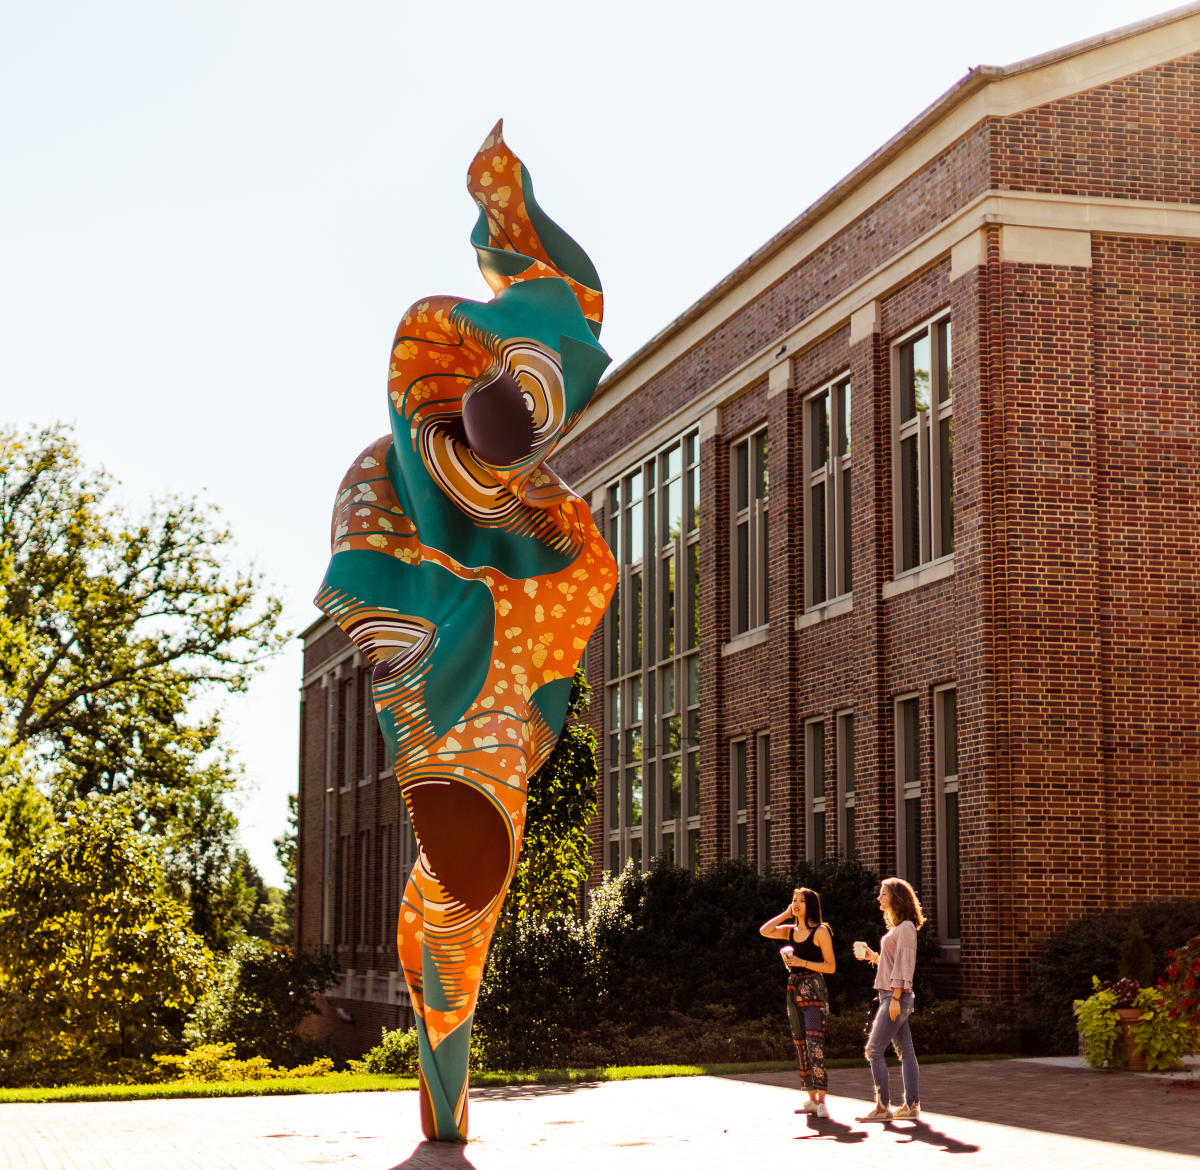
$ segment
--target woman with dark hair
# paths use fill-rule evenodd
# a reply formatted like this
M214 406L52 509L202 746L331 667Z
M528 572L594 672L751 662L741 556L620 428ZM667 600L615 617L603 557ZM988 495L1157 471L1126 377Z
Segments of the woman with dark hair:
M787 1008L802 1086L810 1098L799 1111L825 1118L829 1116L826 1105L827 1079L824 1052L824 1035L829 1012L828 994L824 976L835 971L831 929L823 920L819 895L809 888L796 888L789 907L759 927L764 937L786 941L780 952L788 969Z
M894 1118L915 1120L919 1115L919 1070L908 1021L915 1004L913 986L917 953L917 932L926 920L916 893L908 882L896 877L888 877L881 884L878 900L888 931L883 937L878 951L872 951L865 942L856 941L853 946L855 957L878 966L874 984L879 1001L864 1054L870 1062L876 1097L874 1109L858 1121L886 1121ZM889 1082L885 1054L889 1044L893 1045L901 1063L905 1103L894 1112L889 1109Z

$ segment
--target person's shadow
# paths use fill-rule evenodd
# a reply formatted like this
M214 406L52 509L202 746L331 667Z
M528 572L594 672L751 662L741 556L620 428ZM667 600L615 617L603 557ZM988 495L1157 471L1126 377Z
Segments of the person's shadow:
M806 1119L809 1132L798 1134L795 1140L825 1139L850 1144L861 1142L868 1137L868 1131L864 1129L854 1129L850 1126L827 1118L820 1118L809 1114Z
M882 1127L891 1131L906 1143L920 1141L936 1146L945 1152L954 1153L978 1153L980 1146L960 1141L934 1129L926 1123L919 1120L900 1128L890 1121L882 1123ZM869 1136L867 1129L857 1129L831 1119L824 1119L809 1115L806 1119L809 1132L796 1135L796 1140L824 1139L849 1144L861 1143Z
M892 1122L883 1123L885 1127L909 1143L918 1141L939 1147L945 1152L954 1153L974 1153L979 1151L980 1146L960 1141L934 1129L925 1122L917 1120L904 1128L898 1127Z

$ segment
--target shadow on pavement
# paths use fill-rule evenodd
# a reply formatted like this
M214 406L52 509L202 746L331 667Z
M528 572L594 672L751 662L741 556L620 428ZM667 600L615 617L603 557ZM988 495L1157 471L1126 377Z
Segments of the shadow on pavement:
M934 1129L925 1122L918 1120L901 1127L892 1122L884 1123L883 1127L889 1130L904 1142L924 1142L950 1153L977 1153L981 1148L977 1145L960 1141Z
M414 1149L412 1154L402 1162L395 1165L391 1170L475 1170L475 1164L467 1157L468 1145L456 1143L424 1141Z
M593 1089L610 1082L598 1081L578 1081L578 1082L555 1084L524 1084L520 1085L472 1087L470 1091L470 1100L532 1100L553 1096L568 1095Z

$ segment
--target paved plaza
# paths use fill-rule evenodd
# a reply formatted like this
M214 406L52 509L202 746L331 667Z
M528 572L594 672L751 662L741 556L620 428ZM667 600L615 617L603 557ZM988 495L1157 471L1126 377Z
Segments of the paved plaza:
M1200 1168L1200 1065L1181 1077L1098 1073L1063 1062L1012 1061L928 1065L922 1069L922 1094L927 1110L918 1122L856 1123L872 1093L867 1069L832 1070L829 1121L795 1114L802 1100L792 1073L482 1089L471 1092L471 1140L466 1146L423 1143L413 1092L102 1103L0 1105L0 1167L33 1170L277 1170L340 1165L350 1170L562 1170L720 1169L792 1166L901 1168L953 1164L965 1170L1028 1166L1037 1170L1168 1170Z

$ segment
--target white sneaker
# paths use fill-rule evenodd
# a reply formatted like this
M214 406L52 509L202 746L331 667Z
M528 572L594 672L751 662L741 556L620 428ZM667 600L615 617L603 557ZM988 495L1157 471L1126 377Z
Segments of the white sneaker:
M818 1118L829 1118L830 1115L825 1102L820 1102L817 1106L815 1114Z
M816 1114L818 1110L817 1102L810 1099L804 1102L803 1106L794 1111L799 1114Z
M915 1120L919 1119L920 1109L919 1103L911 1105L905 1104L894 1111L893 1117L897 1119Z

